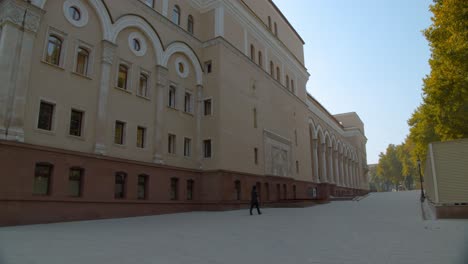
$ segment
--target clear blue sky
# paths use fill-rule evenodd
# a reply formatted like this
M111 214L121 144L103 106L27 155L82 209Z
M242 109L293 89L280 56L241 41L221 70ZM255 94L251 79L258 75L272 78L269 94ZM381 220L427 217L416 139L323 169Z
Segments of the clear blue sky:
M428 44L421 31L431 25L430 0L273 0L305 41L305 55L306 67L311 75L306 89L333 114L348 112L357 112L365 124L365 132L368 139L367 146L368 164L377 163L379 153L384 152L388 144L401 144L410 130L406 122L421 101L422 80L430 71L428 63L430 52Z

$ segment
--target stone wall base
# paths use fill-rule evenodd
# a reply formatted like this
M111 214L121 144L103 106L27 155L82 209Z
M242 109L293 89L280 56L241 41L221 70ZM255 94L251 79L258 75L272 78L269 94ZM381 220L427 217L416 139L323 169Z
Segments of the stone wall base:
M258 185L260 200L263 206L274 207L301 207L328 202L330 197L363 195L366 191L340 187L330 184L317 184L312 182L298 181L290 178L260 175L218 170L214 171L200 171L102 156L43 147L16 142L0 141L0 166L2 170L0 177L0 226L32 224L67 221L130 217L196 211L212 211L242 209L249 206L250 192L253 185ZM47 163L53 165L49 195L33 195L35 167L37 163ZM68 195L69 169L73 167L81 167L84 171L81 197L72 197ZM127 176L124 199L114 199L115 172L125 172ZM147 196L144 200L137 199L138 179L139 174L148 175ZM170 200L171 177L179 179L177 200ZM187 180L194 180L193 200L187 200ZM241 182L239 195L235 188L235 181Z

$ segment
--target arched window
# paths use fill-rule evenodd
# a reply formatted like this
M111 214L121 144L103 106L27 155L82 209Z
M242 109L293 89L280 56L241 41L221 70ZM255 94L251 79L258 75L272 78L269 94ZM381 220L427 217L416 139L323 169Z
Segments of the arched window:
M137 192L137 197L139 200L143 200L147 199L148 195L148 182L149 176L144 174L140 174L142 175L138 175Z
M276 77L277 81L281 81L281 74L280 69L277 65L276 70Z
M46 59L47 62L58 66L60 65L60 60L62 45L62 40L58 37L54 35L50 35L48 41Z
M87 50L79 46L76 61L76 70L75 68L76 73L78 73L86 76L88 73L88 69L89 53Z
M122 64L119 65L118 81L117 85L118 87L126 90L127 88L128 72L128 68L126 65Z
M175 5L173 9L173 14L172 19L173 23L174 23L178 25L180 25L180 7L177 5Z
M188 18L187 27L187 31L192 34L194 34L194 20L192 15L189 15Z
M251 60L255 62L255 48L253 44L251 44L250 49L250 54Z
M275 36L278 36L278 31L277 24L275 21L274 26L274 32Z
M274 76L274 64L271 60L270 62L270 74L273 78Z
M187 180L187 190L186 194L187 196L187 200L193 200L194 192L194 180L190 179L191 180Z
M272 29L272 21L270 16L268 16L268 27L271 32Z
M259 66L263 67L263 60L262 53L260 50L258 53L258 62Z
M292 93L296 93L295 92L294 80L291 80L291 89Z
M286 75L286 86L289 90L289 77L290 76Z

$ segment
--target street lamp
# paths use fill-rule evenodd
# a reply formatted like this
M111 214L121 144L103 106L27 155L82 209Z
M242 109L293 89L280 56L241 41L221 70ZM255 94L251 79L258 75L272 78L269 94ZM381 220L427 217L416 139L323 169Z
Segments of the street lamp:
M425 198L423 186L423 180L421 172L421 161L418 156L418 161L417 159L419 173L421 186L421 196L420 198L421 202L424 202Z

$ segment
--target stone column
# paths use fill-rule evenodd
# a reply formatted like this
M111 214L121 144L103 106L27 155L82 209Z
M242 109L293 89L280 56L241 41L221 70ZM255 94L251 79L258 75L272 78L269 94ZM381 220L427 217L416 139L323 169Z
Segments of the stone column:
M153 162L159 164L164 164L163 154L165 149L163 145L164 122L165 100L166 91L169 84L168 75L168 69L164 67L158 65L156 68L156 77L155 108L156 106L154 125L154 132L153 139L154 137L153 153Z
M0 2L0 24L1 33L0 44L0 81L1 85L0 94L0 139L4 139L24 142L24 123L25 109L30 77L30 71L33 57L32 55L35 42L36 34L39 28L42 16L45 11L24 1L16 0L5 0Z
M321 181L324 182L329 182L327 176L327 171L326 154L326 147L327 147L325 143L320 143L322 144L321 151L321 161L322 167L321 165L322 171L322 177Z
M197 148L199 168L202 169L203 154L202 139L202 127L203 107L203 86L201 85L197 85L197 107L196 132Z
M339 161L340 163L340 174L342 186L346 186L344 170L344 158L343 153L340 153Z
M327 161L328 167L327 167L329 174L329 182L332 183L336 184L336 181L334 179L334 172L333 167L334 169L333 162L333 150L331 146L329 146L328 149L328 163Z
M112 66L115 60L116 45L103 39L102 44L101 69L101 76L99 89L96 124L95 147L94 151L96 154L105 155L107 150L107 146L106 142L109 142L107 125L108 123L108 100L109 92L111 85L111 74Z
M312 142L312 146L313 170L314 178L316 182L316 183L320 183L319 170L318 165L319 167L318 156L318 141L317 139L313 139Z
M333 157L335 177L335 183L339 186L341 186L340 175L338 163L338 151L336 148L333 153Z

